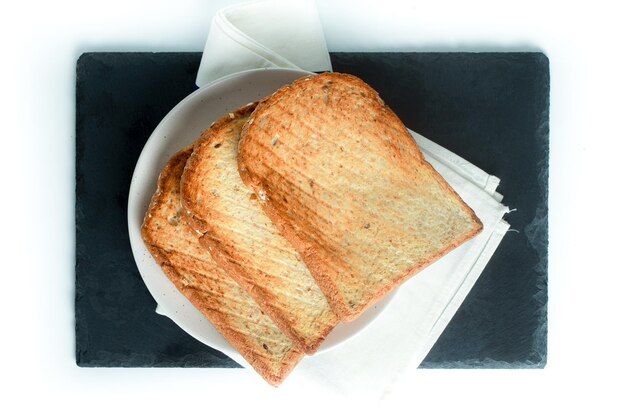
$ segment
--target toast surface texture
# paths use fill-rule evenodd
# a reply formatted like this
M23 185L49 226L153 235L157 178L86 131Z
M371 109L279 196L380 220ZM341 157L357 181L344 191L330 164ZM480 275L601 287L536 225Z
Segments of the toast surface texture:
M204 132L195 145L193 153L187 162L181 182L181 201L187 221L200 236L200 242L208 248L218 265L239 283L290 338L298 348L308 354L313 354L339 321L296 250L280 233L264 212L255 194L242 181L238 171L237 155L241 129L254 109L254 103L225 116Z
M423 157L419 148L397 116L386 106L376 91L357 77L338 73L325 73L299 79L263 100L243 128L238 157L240 174L245 184L252 188L258 196L267 215L299 252L336 313L345 321L353 320L372 304L428 265L482 230L482 224L475 214Z
M153 196L142 226L142 237L147 247L168 278L174 283L177 288L217 329L241 354L266 381L275 386L280 384L304 355L292 343L245 291L230 278L213 260L210 254L198 241L197 237L184 221L180 204L180 179L186 162L193 149L189 147L173 156L168 162L159 176L157 191Z

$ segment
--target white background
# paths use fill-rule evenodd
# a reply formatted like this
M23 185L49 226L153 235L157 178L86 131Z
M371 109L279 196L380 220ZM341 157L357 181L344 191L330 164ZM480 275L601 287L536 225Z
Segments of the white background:
M548 366L543 370L417 370L387 403L372 406L311 397L304 388L301 397L282 398L281 391L265 387L244 371L200 369L82 369L75 366L73 306L74 260L74 89L76 60L83 51L202 51L213 12L230 1L124 1L88 2L60 0L53 2L24 2L4 7L0 21L3 48L0 69L3 138L2 143L2 283L1 408L25 414L58 411L60 415L125 415L133 412L145 415L215 415L234 412L254 415L347 412L355 416L380 412L487 415L548 415L563 414L624 415L624 355L626 351L623 298L626 276L621 263L624 257L624 135L625 104L624 13L613 3L595 0L584 7L564 2L442 1L317 1L330 51L544 51L550 59L551 70L549 320Z

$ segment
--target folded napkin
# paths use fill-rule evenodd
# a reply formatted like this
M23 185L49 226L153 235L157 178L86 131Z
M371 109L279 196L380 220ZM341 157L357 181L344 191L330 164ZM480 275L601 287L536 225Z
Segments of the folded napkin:
M234 5L219 10L213 19L205 47L209 54L203 54L196 81L197 86L201 86L228 75L245 70L263 68L281 68L304 69L310 71L332 71L329 55L315 4L312 0L263 0Z
M282 385L280 390L297 392L304 387L320 392L326 390L335 395L355 395L378 398L385 396L407 371L416 369L436 341L471 289L509 227L502 219L508 208L501 204L502 196L495 191L500 179L486 173L472 164L415 132L411 132L427 159L473 209L485 226L482 232L421 272L418 278L411 279L397 289L393 299L374 321L362 331L334 349L304 359ZM314 71L331 70L329 56L322 34L318 16L313 1L290 1L269 0L237 5L220 10L213 21L196 81L200 86L227 75L247 69L276 67L299 68ZM251 368L238 354L231 354L232 358L246 368Z

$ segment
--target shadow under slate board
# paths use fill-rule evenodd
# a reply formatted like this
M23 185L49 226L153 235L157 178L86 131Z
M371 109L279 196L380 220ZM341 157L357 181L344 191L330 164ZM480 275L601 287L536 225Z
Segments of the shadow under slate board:
M422 364L423 368L539 368L546 364L547 314L547 239L549 60L541 53L331 53L334 71L356 74L372 86L410 129L418 132L501 179L500 191L505 197L504 204L516 210L505 217L515 231L508 233L463 304ZM86 367L239 367L234 361L188 336L169 319L155 313L156 304L144 284L133 259L128 236L126 215L127 199L132 173L142 148L157 124L178 102L196 89L194 82L201 55L197 53L85 53L78 59L76 94L76 363Z

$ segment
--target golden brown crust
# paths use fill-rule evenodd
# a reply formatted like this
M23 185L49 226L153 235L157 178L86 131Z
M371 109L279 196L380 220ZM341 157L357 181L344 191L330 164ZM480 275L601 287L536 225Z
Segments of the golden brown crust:
M252 285L244 278L248 273L241 268L240 264L232 261L230 257L224 251L220 242L212 238L210 233L206 233L199 239L201 244L206 248L211 251L213 257L221 268L229 274L243 288L251 294L255 295L255 299L262 307L263 311L271 317L279 328L285 333L298 349L308 355L312 355L317 351L328 335L339 321L335 318L329 320L329 324L320 331L315 334L315 338L310 341L303 339L301 334L296 332L292 324L286 319L284 310L275 307L272 301L275 297L271 293L260 291L258 287ZM263 272L258 275L263 276Z
M216 328L241 354L264 379L272 385L277 386L282 382L301 359L303 355L261 310L245 291L238 286L229 276L216 265L208 252L199 243L180 215L179 210L179 180L186 162L192 151L190 146L172 157L160 174L157 187L145 216L141 232L146 246L167 277L173 282L176 287Z
M242 180L257 193L266 196L263 210L299 252L341 320L349 321L420 270L478 233L483 227L474 213L423 157L419 148L395 114L386 106L375 91L360 79L346 74L327 73L317 76L307 76L281 89L261 102L242 131L238 161ZM281 146L267 146L270 137L280 137Z
M256 203L249 200L252 194L242 182L237 172L236 154L241 126L252 112L256 104L251 104L220 119L203 133L186 165L181 181L181 200L187 222L195 229L201 244L211 251L213 258L240 286L246 290L298 348L308 354L315 353L339 320L333 312L298 254L278 232Z
M180 182L186 189L185 192L181 192L180 196L185 218L190 227L199 235L203 235L206 231L207 225L205 221L195 215L192 209L197 206L196 202L192 201L192 196L200 193L201 182L190 181L189 177L192 171L191 169L184 169L181 177ZM209 128L205 130L192 146L192 152L187 161L186 166L197 166L200 162L200 157L199 153L194 153L193 150L212 138L213 133L222 129L234 120L247 116L255 109L258 103L253 102L223 116L212 123Z
M286 378L305 355L294 347L282 360L282 366L277 370L273 369L264 357L260 356L255 349L250 348L250 342L238 332L234 330L221 313L215 311L213 306L203 297L199 291L185 287L182 283L183 279L177 268L167 264L167 254L157 246L151 245L147 248L159 264L167 277L174 283L176 287L211 323L224 337L265 380L273 386L279 386Z

